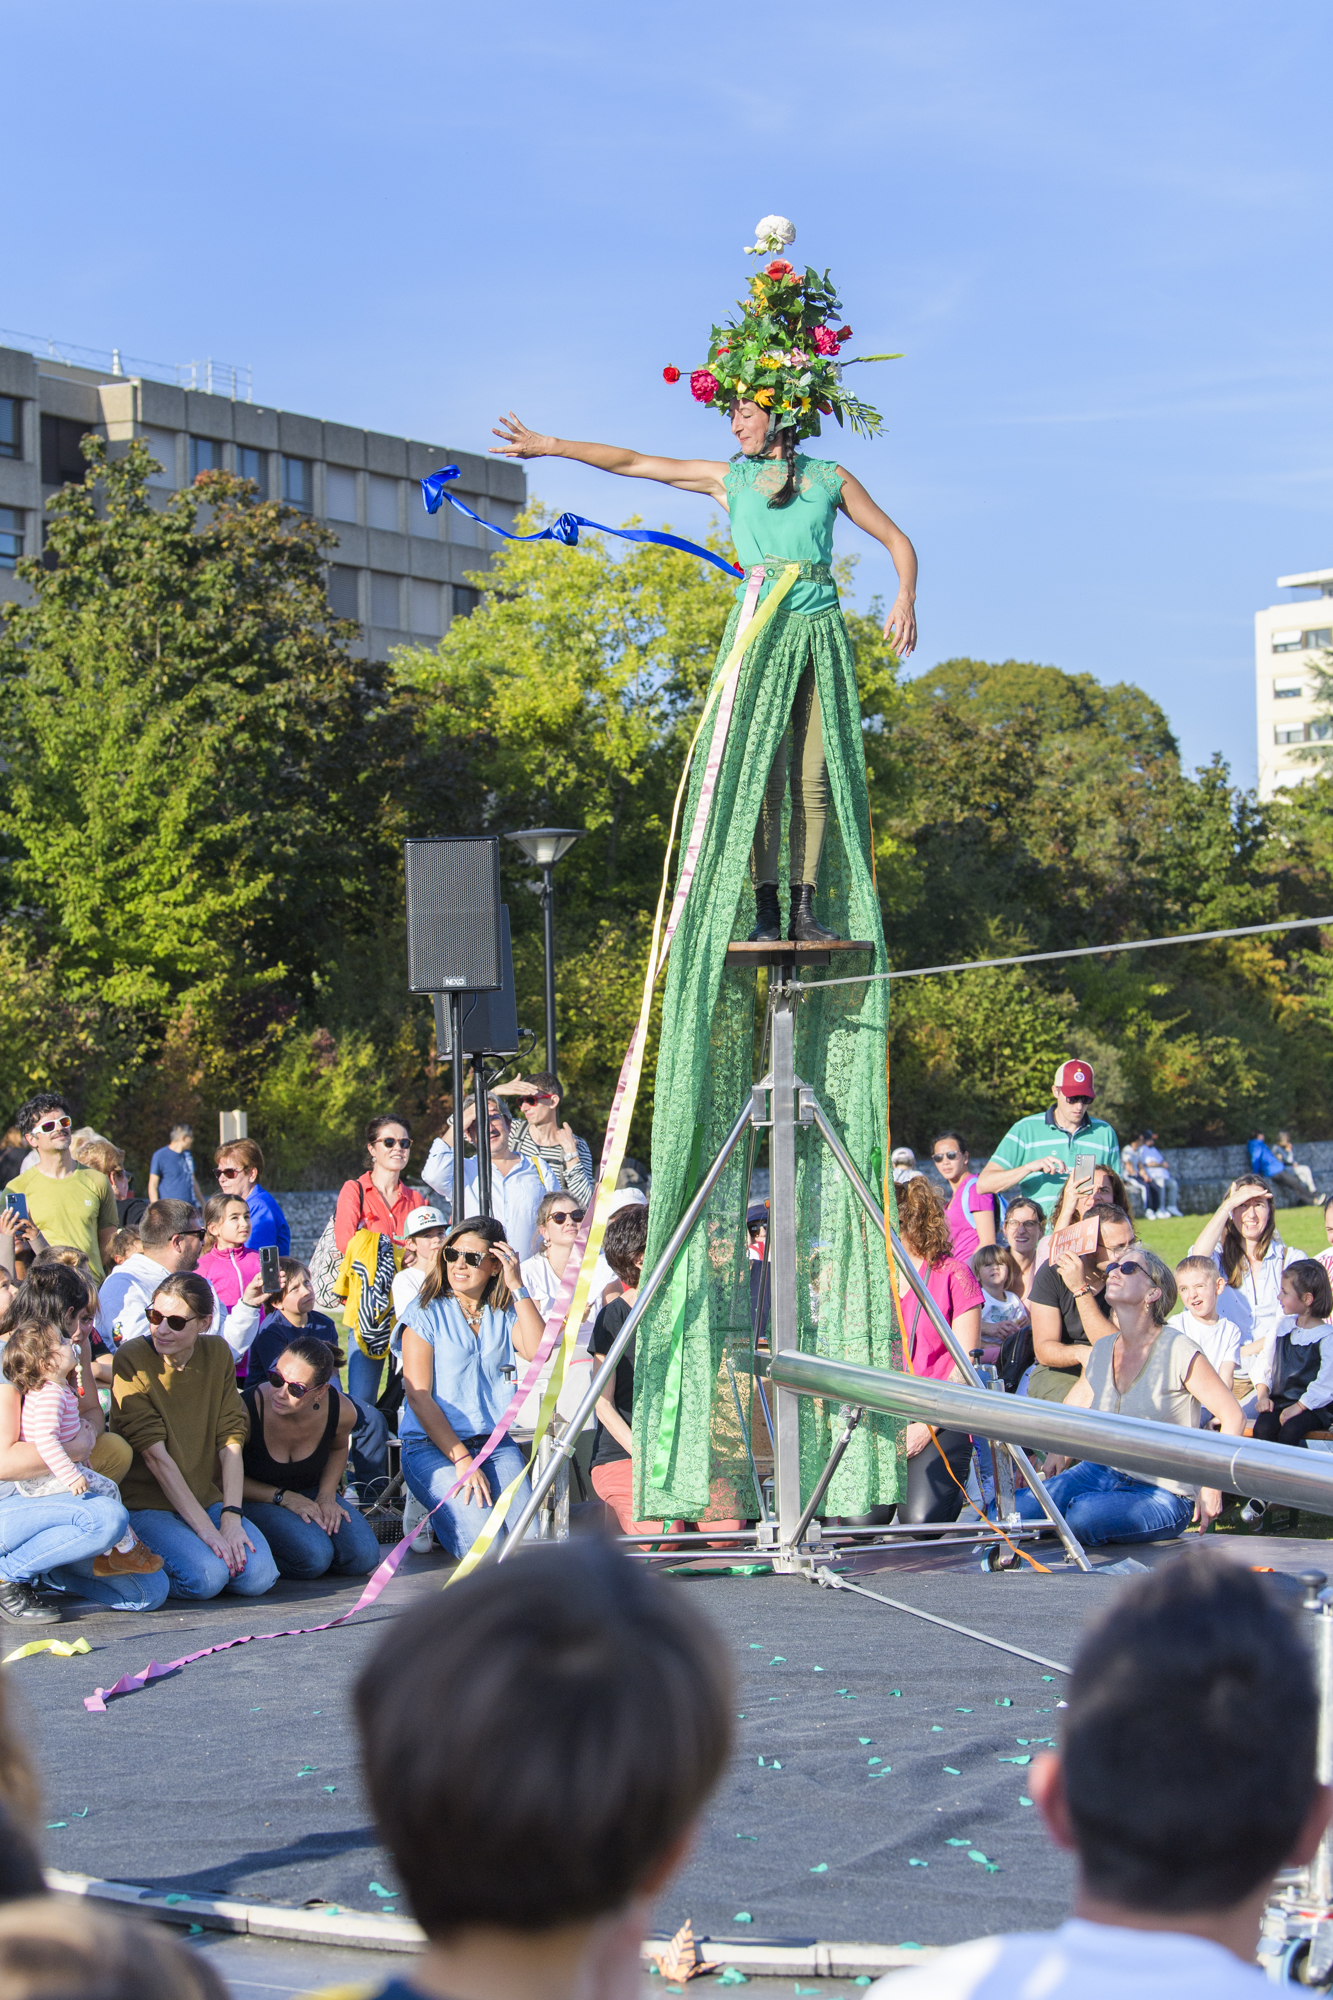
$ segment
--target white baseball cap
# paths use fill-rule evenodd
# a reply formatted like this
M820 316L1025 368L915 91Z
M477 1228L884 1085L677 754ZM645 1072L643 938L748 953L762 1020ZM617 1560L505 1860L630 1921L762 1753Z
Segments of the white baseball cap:
M446 1219L440 1210L428 1205L417 1208L410 1213L405 1223L403 1232L405 1240L431 1229L445 1230L448 1226Z

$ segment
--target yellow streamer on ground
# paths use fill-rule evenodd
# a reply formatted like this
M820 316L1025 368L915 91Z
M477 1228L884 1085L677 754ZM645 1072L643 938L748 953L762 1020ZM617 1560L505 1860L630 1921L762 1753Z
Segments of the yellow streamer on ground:
M81 1635L72 1642L66 1642L54 1639L31 1641L9 1653L0 1660L0 1665L7 1665L12 1662L46 1652L65 1658L88 1653L92 1650L89 1641Z
M722 671L716 675L693 735L673 803L660 892L655 912L639 1018L628 1050L601 1177L595 1199L594 1212L556 1361L542 1399L533 1439L542 1438L552 1418L568 1364L587 1308L588 1296L626 1149L640 1082L655 983L666 962L671 934L658 956L670 879L671 862L681 810L700 737L728 687L739 673L744 654L769 621L797 579L799 567L788 565L748 624L736 636ZM526 1468L496 1497L489 1521L449 1579L446 1589L482 1562L503 1526L516 1493L528 1475Z

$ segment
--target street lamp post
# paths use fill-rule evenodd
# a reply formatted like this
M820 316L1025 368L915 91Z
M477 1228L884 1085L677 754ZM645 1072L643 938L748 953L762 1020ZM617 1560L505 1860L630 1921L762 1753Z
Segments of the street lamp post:
M506 837L518 844L529 860L541 869L543 878L542 899L544 928L545 1024L545 1063L549 1071L556 1073L554 942L554 895L553 870L555 865L584 833L584 829L538 828L509 833Z

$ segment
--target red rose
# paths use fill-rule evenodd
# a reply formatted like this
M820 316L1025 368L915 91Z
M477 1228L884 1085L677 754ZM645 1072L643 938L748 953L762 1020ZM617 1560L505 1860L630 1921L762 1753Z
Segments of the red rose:
M838 337L827 325L820 324L812 329L814 344L819 355L826 356L837 353L839 344Z
M826 400L818 398L816 406L822 415L832 415L832 404Z
M839 343L844 343L853 338L853 333L850 327L845 325L837 330L836 337Z
M766 275L774 280L789 277L792 273L793 268L790 263L784 260L776 259L766 267Z
M691 393L696 400L705 404L710 403L717 394L719 384L711 372L706 369L697 369L690 374Z
M664 381L669 384L673 384L679 381L681 372L677 367L668 365L662 371Z

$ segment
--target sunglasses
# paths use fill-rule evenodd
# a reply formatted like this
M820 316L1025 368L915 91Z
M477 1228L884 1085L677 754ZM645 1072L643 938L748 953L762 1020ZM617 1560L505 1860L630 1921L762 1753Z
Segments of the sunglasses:
M377 1143L386 1149L410 1151L410 1140L406 1139L380 1138Z
M958 1149L949 1149L932 1154L932 1159L936 1164L943 1160L957 1160L960 1156Z
M521 1100L525 1104L536 1104L549 1103L558 1101L554 1093L548 1092L530 1094Z
M182 1332L190 1325L196 1322L199 1316L192 1314L181 1315L167 1314L155 1308L149 1307L146 1312L146 1318L149 1324L155 1328L165 1325L173 1332Z
M451 1266L456 1262L460 1260L470 1267L475 1269L481 1265L489 1253L464 1252L451 1247L444 1250L444 1259L446 1264Z
M58 1131L67 1131L71 1129L71 1119L66 1116L44 1119L31 1129L48 1135Z
M247 1170L240 1167L217 1167L216 1172L217 1180L222 1181L238 1177Z
M1123 1259L1117 1262L1112 1262L1106 1266L1106 1275L1116 1272L1138 1272L1146 1278L1151 1278L1147 1267L1136 1260Z
M570 1211L551 1211L548 1217L549 1221L560 1224L579 1223L584 1219L586 1211L582 1209Z
M303 1399L315 1385L288 1380L275 1368L267 1371L267 1382L273 1390L284 1389L295 1399Z

